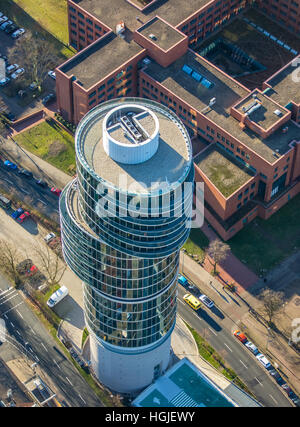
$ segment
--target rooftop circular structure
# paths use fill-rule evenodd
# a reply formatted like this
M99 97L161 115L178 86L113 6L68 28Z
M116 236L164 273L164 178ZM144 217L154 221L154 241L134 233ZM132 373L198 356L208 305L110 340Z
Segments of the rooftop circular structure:
M91 361L95 374L105 385L118 392L133 392L146 386L166 369L169 359L170 341L176 318L177 275L179 268L179 251L189 235L192 206L194 173L189 135L180 121L171 111L157 103L139 98L115 99L102 104L90 111L78 126L75 140L76 146L77 178L66 186L60 197L60 211L63 254L68 265L83 282L85 319L90 335ZM133 151L144 146L146 151ZM134 134L134 128L141 136Z

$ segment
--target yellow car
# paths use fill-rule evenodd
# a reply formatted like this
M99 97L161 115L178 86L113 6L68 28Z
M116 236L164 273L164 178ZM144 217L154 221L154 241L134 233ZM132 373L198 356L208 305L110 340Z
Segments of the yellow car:
M190 294L185 294L183 298L186 303L191 306L194 310L198 310L200 308L201 304L201 303L197 298Z

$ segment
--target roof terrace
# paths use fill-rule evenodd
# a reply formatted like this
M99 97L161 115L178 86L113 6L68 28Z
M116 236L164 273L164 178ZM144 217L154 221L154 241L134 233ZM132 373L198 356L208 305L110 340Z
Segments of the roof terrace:
M228 156L220 149L214 145L211 146L198 155L194 160L195 165L200 169L215 186L223 195L226 198L230 197L232 194L247 182L255 175L246 168L243 168L238 162Z

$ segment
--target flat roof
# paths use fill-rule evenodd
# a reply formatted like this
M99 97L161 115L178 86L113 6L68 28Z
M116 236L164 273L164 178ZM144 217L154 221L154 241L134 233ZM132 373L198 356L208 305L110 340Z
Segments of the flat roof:
M239 103L234 108L243 114L248 114L248 119L255 123L261 127L266 130L277 123L280 118L288 114L282 107L278 105L268 97L262 93L256 90L251 94L250 94ZM252 107L256 109L251 113Z
M230 399L230 398L199 369L187 359L185 357L166 372L166 373L145 390L133 401L132 405L138 407L233 407L238 405Z
M143 48L133 41L128 42L117 36L113 33L109 33L85 49L59 68L63 72L69 76L74 75L79 83L86 89L88 89L97 83L123 64L128 61L134 56L143 51Z
M103 112L102 105L96 107L88 113L82 123L82 134L83 140L80 141L84 156L90 168L100 177L113 186L128 192L129 185L132 192L141 193L148 193L152 191L156 191L158 186L162 186L166 184L171 185L185 178L192 162L192 151L190 143L184 130L174 116L174 121L164 115L159 103L157 106L161 111L155 110L149 101L139 99L125 98L124 102L132 104L140 102L144 106L153 111L159 122L159 142L157 151L150 159L145 162L137 164L123 164L115 161L110 157L106 153L103 146L102 129L102 123L106 114ZM111 104L113 108L123 101L118 99L104 104L108 105ZM121 187L121 182L126 184L126 188Z
M138 32L148 39L157 46L165 51L169 50L171 48L185 38L183 34L176 30L171 26L157 17L155 17L150 21L140 28L139 28ZM155 38L150 37L152 34Z
M226 198L230 196L254 176L247 168L243 168L233 157L232 159L223 152L214 144L194 158L194 163L207 177Z
M176 26L203 7L211 2L211 0L191 0L187 1L177 0L159 0L152 5L148 7L144 13L139 10L129 3L124 0L72 0L78 5L97 18L103 23L114 31L115 31L116 26L120 21L124 21L126 27L133 31L140 27L141 22L145 23L150 19L157 15L161 16L165 20L171 25ZM138 16L141 21L137 20Z
M300 60L300 56L299 56L289 64L282 70L276 75L267 82L273 88L266 91L267 96L284 106L288 104L292 101L297 104L300 104L300 92L299 83L298 79L293 79L292 76L293 72L295 72L296 68L293 64L297 64L296 60Z
M207 62L201 57L189 49L187 53L168 67L164 68L153 62L145 68L145 72L169 91L173 93L196 110L225 130L227 133L243 143L271 164L278 160L278 156L286 153L289 149L289 143L296 139L299 140L299 129L293 121L289 121L266 139L262 140L255 132L247 128L244 130L241 129L237 120L230 115L230 108L240 100L248 95L251 92L237 82L228 77L212 65ZM207 80L212 83L212 87L208 88L199 82L182 70L184 65L187 65ZM209 102L214 96L217 102L211 107L207 107ZM288 127L287 132L283 133L282 129ZM278 155L274 156L276 149Z

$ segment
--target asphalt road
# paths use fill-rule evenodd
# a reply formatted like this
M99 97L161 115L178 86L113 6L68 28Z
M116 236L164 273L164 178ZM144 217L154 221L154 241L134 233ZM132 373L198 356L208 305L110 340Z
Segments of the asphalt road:
M46 215L50 218L59 223L58 196L50 191L51 187L51 183L48 187L44 188L35 183L35 178L39 180L39 177L32 178L28 178L20 174L15 170L10 169L3 165L3 161L0 160L0 180L1 186L9 193L13 194L21 200L25 200L27 205L31 206L35 209Z
M183 301L183 296L187 292L182 286L178 286L178 311L182 318L205 338L209 343L223 358L249 388L259 402L267 407L291 407L292 405L275 382L270 376L265 368L259 365L254 355L227 330L224 326L225 317L221 311L216 308L210 309L201 307L197 313Z
M81 376L73 365L58 347L57 343L48 332L24 301L21 295L13 288L10 289L9 283L0 275L0 319L4 319L7 332L9 339L0 346L0 355L5 362L15 357L18 352L11 342L22 349L24 354L32 362L38 362L43 371L48 375L55 384L57 389L69 406L76 407L88 406L89 407L97 407L104 406L90 387Z

